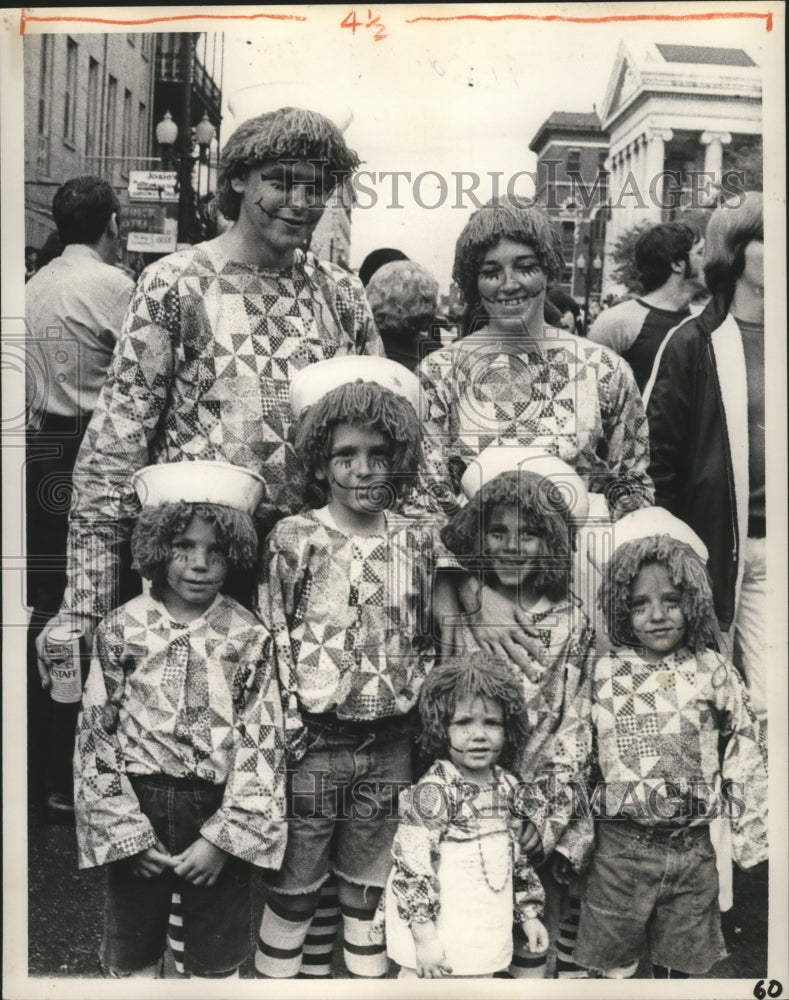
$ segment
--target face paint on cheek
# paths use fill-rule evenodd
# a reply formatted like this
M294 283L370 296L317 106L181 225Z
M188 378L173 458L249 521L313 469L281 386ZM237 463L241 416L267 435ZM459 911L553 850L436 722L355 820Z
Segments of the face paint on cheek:
M530 298L534 298L540 295L546 289L546 282L543 274L539 273L529 277L522 287L525 295Z
M262 212L271 218L275 219L277 216L273 214L263 207L262 201L263 201L262 197L255 202L255 204Z

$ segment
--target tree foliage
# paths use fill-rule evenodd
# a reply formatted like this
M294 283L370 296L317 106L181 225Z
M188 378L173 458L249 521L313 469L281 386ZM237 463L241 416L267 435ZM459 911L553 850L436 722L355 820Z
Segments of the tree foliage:
M753 136L751 141L741 145L734 149L726 149L724 162L725 166L724 176L736 173L736 185L732 185L727 179L725 186L730 187L734 186L746 191L763 191L763 152L761 136Z

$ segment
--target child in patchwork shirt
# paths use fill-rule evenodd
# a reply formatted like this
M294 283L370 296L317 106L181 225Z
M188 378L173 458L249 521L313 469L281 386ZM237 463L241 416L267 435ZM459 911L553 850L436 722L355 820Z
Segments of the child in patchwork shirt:
M583 900L575 960L600 971L608 979L634 976L640 957L649 954L657 978L704 974L725 952L718 905L718 876L709 823L720 814L730 819L734 859L745 869L767 859L767 785L765 745L742 681L729 662L710 646L721 644L706 565L707 549L691 528L661 508L646 508L622 518L615 526L614 551L601 588L601 601L616 649L598 660L594 672L592 709L601 781L595 793L596 845Z
M520 791L516 777L500 766L500 758L508 763L524 749L528 730L524 694L520 683L508 666L483 651L447 660L430 674L420 695L421 743L427 755L436 759L419 782L402 796L400 823L393 847L394 862L383 905L388 954L401 966L400 978L488 977L507 968L513 954L513 916L533 953L545 952L549 935L541 921L545 891L519 844L523 823L519 809Z
M107 897L102 962L110 977L157 977L165 948L172 893L179 894L183 918L185 971L195 976L231 976L251 953L251 866L278 868L286 848L284 729L269 632L250 611L224 593L236 571L254 566L258 541L250 514L262 497L262 480L246 470L220 462L185 462L144 468L133 480L144 506L133 532L132 548L136 566L151 583L150 591L117 608L99 624L79 721L75 757L75 805L80 867L107 866Z
M301 415L295 444L321 506L279 521L266 542L259 611L274 637L291 761L288 844L282 869L271 877L256 959L256 970L265 977L286 978L298 975L305 938L323 886L334 871L343 918L345 962L351 974L369 978L387 974L386 949L369 946L369 927L390 868L399 789L410 784L415 706L423 680L433 665L434 650L429 621L435 543L432 525L394 515L389 509L412 485L420 457L422 430L415 410L419 385L410 371L390 360L347 357L308 366L291 383L292 411Z

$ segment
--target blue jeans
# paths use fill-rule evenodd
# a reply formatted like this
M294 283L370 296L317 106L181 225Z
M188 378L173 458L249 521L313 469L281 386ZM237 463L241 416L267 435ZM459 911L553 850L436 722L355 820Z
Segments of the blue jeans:
M692 974L704 974L725 953L718 906L718 875L708 826L683 827L673 831L643 827L622 819L599 821L596 825L596 845L581 904L580 926L573 958L579 965L603 971L628 966L647 953L653 963Z
M391 847L398 821L398 799L400 790L411 783L411 750L413 731L411 724L402 716L388 721L376 720L369 724L325 718L319 722L304 719L309 732L307 753L289 773L288 792L288 838L285 856L281 869L267 878L268 884L281 893L293 895L316 891L333 870L348 883L384 888L391 865Z
M198 975L221 975L233 971L243 963L252 951L251 866L238 859L229 856L216 882L210 887L196 886L176 876L170 868L154 878L139 878L132 873L129 858L107 865L107 896L101 958L104 966L122 974L136 971L156 962L165 951L172 891L179 892L182 900L185 970ZM198 838L202 826L221 804L225 785L214 785L198 779L178 779L163 775L129 776L142 811L152 823L155 833L171 854L178 854Z

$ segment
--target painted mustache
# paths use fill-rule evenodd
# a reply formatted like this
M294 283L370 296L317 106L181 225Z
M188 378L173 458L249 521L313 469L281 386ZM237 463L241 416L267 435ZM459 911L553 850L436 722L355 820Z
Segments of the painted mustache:
M255 202L256 205L261 211L272 219L285 222L294 226L300 226L305 224L310 220L306 217L300 217L292 218L271 212L262 205L262 198Z

